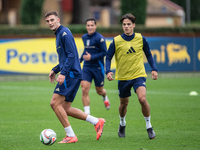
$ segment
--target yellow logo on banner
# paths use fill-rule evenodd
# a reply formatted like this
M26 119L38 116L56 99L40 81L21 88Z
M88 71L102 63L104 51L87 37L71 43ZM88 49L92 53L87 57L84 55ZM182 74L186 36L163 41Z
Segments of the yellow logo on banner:
M0 59L0 71L5 71L21 73L33 73L44 74L49 73L52 68L56 65L58 64L58 58L56 50L55 39L56 38L41 38L37 39L27 39L13 40L9 40L5 42L0 43L0 48L1 52ZM79 54L79 58L80 57L84 49L83 43L81 38L75 38L75 40ZM109 43L107 43L108 47Z

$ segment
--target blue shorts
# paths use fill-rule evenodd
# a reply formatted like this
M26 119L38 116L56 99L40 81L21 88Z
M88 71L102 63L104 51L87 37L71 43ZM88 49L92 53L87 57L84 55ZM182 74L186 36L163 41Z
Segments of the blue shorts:
M66 97L65 101L69 102L73 102L74 99L78 90L80 85L81 79L76 79L68 77L66 77L64 83L61 85L60 86L58 82L54 90L54 93L65 96Z
M104 84L104 69L103 69L100 67L89 67L91 68L87 67L83 67L82 72L82 80L88 81L88 82L92 83L92 79L94 79L95 85L97 87L102 87Z
M124 80L118 81L118 86L119 96L122 98L130 97L131 95L131 89L133 86L135 93L136 91L136 89L141 86L142 86L146 87L145 82L146 82L146 78L144 77L140 77L132 80L128 80L122 81Z

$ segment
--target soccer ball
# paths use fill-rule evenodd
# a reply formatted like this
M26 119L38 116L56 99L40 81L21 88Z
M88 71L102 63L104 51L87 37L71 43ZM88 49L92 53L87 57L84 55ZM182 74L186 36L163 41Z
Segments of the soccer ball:
M56 140L57 135L56 134L52 129L46 129L42 131L40 135L40 141L45 145L52 145Z

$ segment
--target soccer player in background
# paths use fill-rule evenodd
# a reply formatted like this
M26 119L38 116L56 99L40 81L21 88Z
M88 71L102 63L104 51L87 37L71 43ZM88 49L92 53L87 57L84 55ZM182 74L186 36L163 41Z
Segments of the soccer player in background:
M111 60L114 54L115 54L116 69L115 73L115 77L118 81L118 88L120 101L119 110L119 114L120 120L118 134L119 137L125 137L125 131L126 123L125 119L127 111L127 107L129 102L129 98L131 95L131 90L132 86L137 96L140 103L143 115L146 122L146 127L148 135L150 139L154 139L156 135L152 127L150 120L150 107L147 101L146 96L146 88L145 84L146 80L146 72L144 67L143 58L143 51L152 69L151 73L153 80L156 80L158 77L157 69L154 62L149 46L148 41L147 43L146 38L139 33L134 33L135 23L136 17L131 14L125 14L120 19L124 33L115 37L114 38L109 47L108 52L106 56L106 72L108 81L114 80L112 76L113 74L110 68L111 64Z
M90 18L86 20L86 28L88 33L84 34L82 38L84 45L84 51L80 59L81 63L84 59L84 63L82 71L82 78L83 78L81 82L82 92L82 100L84 107L84 109L85 113L90 114L90 103L89 92L91 85L93 79L94 79L96 91L100 96L101 94L106 109L110 109L110 103L106 94L106 90L104 88L104 56L106 56L107 50L106 43L104 38L101 34L96 31L97 25L96 26L96 21L94 18Z
M52 69L49 75L50 82L53 83L58 82L54 90L50 105L64 128L66 132L66 136L60 143L74 143L78 141L78 140L69 122L68 117L69 116L79 119L84 120L93 124L97 133L96 139L99 140L102 134L105 120L100 118L93 117L85 113L81 110L76 108L70 107L73 101L79 88L82 77L80 64L79 62L79 58L73 35L68 28L61 25L57 12L53 11L50 11L45 14L45 19L48 26L53 31L56 36L56 47L59 59L59 64ZM56 80L56 74L60 72L60 73Z

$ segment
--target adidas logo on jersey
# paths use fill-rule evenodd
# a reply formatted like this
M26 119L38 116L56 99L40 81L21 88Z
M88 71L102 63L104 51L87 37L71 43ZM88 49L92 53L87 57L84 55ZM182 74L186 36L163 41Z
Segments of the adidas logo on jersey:
M60 91L59 88L57 88L54 90L59 92Z
M104 40L105 39L101 38L100 42L103 42Z
M100 85L103 85L104 84L103 80Z
M65 33L64 31L62 35L63 36L67 35L66 31Z
M135 52L133 53L137 52L132 48L134 47L130 47L130 48L127 53L127 54Z

